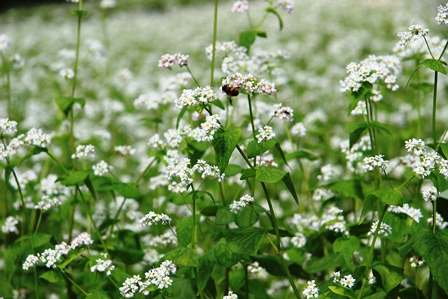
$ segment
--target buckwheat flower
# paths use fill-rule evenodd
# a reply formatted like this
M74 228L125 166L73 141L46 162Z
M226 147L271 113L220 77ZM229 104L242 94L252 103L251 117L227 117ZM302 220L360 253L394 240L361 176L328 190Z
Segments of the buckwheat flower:
M446 6L440 5L438 7L438 13L435 19L435 20L438 25L442 24L444 25L448 25L448 19L447 21L448 11L448 4L444 5Z
M335 271L337 272L333 272L333 282L338 284L340 283L340 279L341 275L340 271Z
M14 217L15 216L8 216L5 221L5 222L2 226L2 231L5 235L6 234L12 233L19 234L19 232L17 228L18 223L19 225L19 220L18 216Z
M429 33L429 29L424 29L421 25L414 23L409 27L407 32L400 32L397 34L400 39L400 45L404 46L408 44L412 41L418 40L419 38L424 37Z
M141 276L137 275L132 276L134 277L128 278L124 281L122 286L119 288L120 292L121 295L126 298L133 298L135 294L139 289L138 285L141 280Z
M70 80L74 78L74 71L70 68L64 68L59 71L59 75L66 80Z
M244 1L235 1L232 6L231 11L237 13L241 13L247 11L249 9L249 5L247 0L242 0Z
M418 167L413 168L414 173L421 179L423 179L428 176L430 175L430 170L427 169L421 166L416 166Z
M414 268L420 267L420 266L424 265L425 262L421 257L413 256L409 258L409 262L411 267Z
M268 80L262 79L257 83L257 84L255 88L255 92L258 93L274 94L277 91L275 87L275 84L267 81Z
M448 222L445 222L442 216L438 213L436 213L436 226L441 230L445 229L448 225ZM431 217L427 219L427 223L431 225L432 227L433 223L433 214Z
M423 216L422 212L420 210L409 206L410 205L406 203L401 207L402 206L397 206L391 205L388 207L388 211L395 213L402 213L407 215L412 218L417 222L419 222L420 218L424 217Z
M24 138L23 140L25 144L33 145L36 146L44 148L49 146L51 140L50 135L43 133L41 129L38 129L33 127L26 133Z
M237 295L232 292L234 291L230 291L229 290L228 295L224 296L223 299L238 299L238 296Z
M144 226L149 226L154 225L160 222L164 225L169 225L171 222L171 218L165 214L161 213L162 214L158 214L152 211L151 211L147 214L141 219L138 221Z
M108 259L108 255L105 253L102 254L102 255L104 259L98 258L100 259L96 259L96 263L98 263L90 268L91 272L96 272L94 271L102 272L106 272L107 277L108 276L111 275L111 270L112 272L115 268L115 267L112 263L112 261Z
M296 233L291 239L291 243L297 248L301 248L305 246L307 241L307 240L304 234L302 233Z
M184 89L180 97L175 100L175 108L180 110L186 106L197 106L202 103L203 104L211 103L219 98L213 91L210 86L207 86L203 88L199 87L193 90L189 89Z
M10 120L7 118L0 118L0 135L4 135L13 136L16 134L17 130L17 122L12 120Z
M322 188L318 188L313 191L312 199L316 201L326 200L334 196L335 194L330 189Z
M73 159L81 159L79 158L93 159L95 155L95 147L92 145L78 145L76 149L76 154L74 154L70 157Z
M278 165L274 160L274 156L271 154L264 154L261 156L257 156L256 159L256 165L261 166L267 166L278 167Z
M292 13L294 11L295 1L296 0L279 0L277 1L280 7L288 13Z
M72 240L70 244L70 248L72 249L85 245L89 245L93 244L93 240L92 240L90 235L86 232L82 232L82 233L78 235L75 239Z
M255 274L261 272L263 268L261 267L260 266L258 262L256 261L254 262L247 267L249 273Z
M421 139L412 138L412 139L405 141L405 148L406 148L408 152L412 152L416 155L418 156L422 155L425 151L426 146L425 142Z
M39 257L32 254L31 254L29 255L28 255L25 261L22 265L22 269L24 270L28 270L29 268L33 267L39 263L40 262Z
M0 52L6 52L11 46L11 41L9 37L5 34L0 34Z
M315 280L313 280L307 282L307 287L304 289L303 294L307 299L314 298L318 298L319 296L319 289L316 287Z
M116 0L101 0L100 5L101 8L104 9L110 9L116 7Z
M100 162L92 166L92 170L93 170L95 175L98 176L102 176L108 172L111 167L108 163L103 160L100 161Z
M14 54L14 55L11 59L12 64L14 69L21 69L25 64L25 60L19 55L21 54Z
M351 274L345 276L341 279L340 280L340 284L345 287L352 288L354 285L356 281Z
M275 136L275 131L274 133L271 126L264 126L264 128L259 128L258 130L259 134L255 137L257 137L258 143L264 142L270 140L272 140Z
M57 207L61 205L63 203L57 198L52 198L46 195L43 195L41 199L34 207L34 209L38 209L44 212L52 208L53 207Z
M128 145L125 145L121 146L115 146L114 149L115 153L116 153L123 156L131 156L135 154L136 152L136 151L132 146Z
M243 195L238 201L233 201L232 205L231 203L229 207L229 208L232 213L236 214L240 211L245 207L247 206L251 206L251 205L254 200L255 199L251 196L247 194Z
M173 65L186 66L188 65L189 55L185 55L180 53L178 53L173 55L171 54L166 54L161 57L158 64L159 68L165 68L172 69Z
M382 221L380 227L378 231L378 235L382 235L385 237L390 236L388 235L392 234L392 227L387 224L383 222ZM373 222L370 230L367 235L369 236L375 234L378 224L379 221L377 220Z
M271 113L271 116L275 118L282 119L283 119L290 122L294 120L294 113L292 108L288 107L283 107L281 103L279 104L274 105L274 112Z
M306 136L307 130L305 126L302 122L300 122L293 125L290 130L292 132L290 133L299 137L303 137Z
M139 291L145 295L149 294L149 290L145 290L151 285L153 285L160 289L167 288L172 285L173 280L168 275L176 273L176 266L170 260L166 260L157 268L152 269L145 273L146 281L140 282L138 283L140 287Z
M438 196L438 191L436 187L434 185L426 190L422 190L422 196L425 201L431 201L433 202L437 200Z
M362 101L358 101L357 106L351 111L351 115L355 116L358 115L366 115L367 113L367 111L365 101L361 100Z
M376 277L373 275L373 271L371 269L369 275L368 279L368 283L371 284L371 285L376 283Z
M377 167L381 169L383 171L385 171L387 168L389 161L383 159L384 155L375 155L377 156L369 157L365 157L363 161L362 167L364 172L373 171L375 167Z

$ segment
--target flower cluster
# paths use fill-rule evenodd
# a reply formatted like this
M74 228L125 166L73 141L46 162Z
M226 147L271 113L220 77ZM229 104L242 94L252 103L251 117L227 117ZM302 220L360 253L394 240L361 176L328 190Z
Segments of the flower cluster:
M319 296L319 289L316 287L315 280L313 280L307 282L307 287L303 290L303 294L307 299L314 298L318 298Z
M142 281L141 277L139 275L135 275L131 278L127 278L123 284L119 289L122 296L126 298L132 298L137 291L141 293L146 296L151 292L147 289L151 286L155 286L159 289L167 288L172 284L173 280L168 275L176 273L176 266L170 260L166 260L157 268L152 269L145 273L146 280Z
M12 233L19 234L19 232L17 228L18 223L19 225L19 220L17 216L16 217L12 216L8 216L5 221L5 222L2 226L2 232L5 234Z
M420 257L413 256L409 258L409 262L411 267L414 268L420 267L420 266L424 265L425 261Z
M392 234L392 227L389 225L383 222L382 221L380 227L378 231L378 235L382 235L385 237L386 237ZM367 235L369 236L374 235L377 229L379 221L377 220L373 222L370 230Z
M434 186L432 186L426 189L427 190L422 190L422 196L425 201L429 201L433 202L437 200L438 196L438 191L436 187Z
M383 159L384 155L375 155L377 156L370 157L366 157L364 158L362 167L364 171L364 172L373 171L375 167L377 167L384 171L387 169L388 163L389 161Z
M295 234L294 237L291 238L290 242L297 248L301 248L305 246L307 241L307 240L306 236L302 233L299 232Z
M0 34L0 52L6 52L11 46L11 42L10 37L5 34Z
M408 31L404 32L399 32L396 36L400 37L400 41L399 45L404 46L408 45L411 41L413 41L417 40L422 37L427 37L425 36L429 33L429 29L424 29L421 25L413 23L408 29Z
M239 47L235 41L231 41L223 42L217 41L215 47L215 53L216 55L221 54L226 57L229 53L234 53L238 58L243 59L247 58L247 53L246 55L247 49L244 47ZM210 60L212 59L213 47L213 45L209 45L205 50L207 58Z
M272 128L271 126L264 126L264 128L259 128L258 130L259 134L256 137L258 141L258 143L264 142L270 140L271 140L275 137L275 133Z
M354 286L356 281L351 274L345 275L342 279L340 271L338 271L333 273L333 282L337 284L339 284L345 287L351 288Z
M186 106L197 106L201 104L206 104L214 101L218 99L217 94L213 92L213 89L209 86L203 87L205 88L198 87L194 90L190 89L185 89L179 98L175 100L175 108L180 110Z
M111 170L111 166L106 162L102 160L100 162L92 166L92 170L93 170L95 175L98 176L102 176L109 171L110 168Z
M254 200L255 199L251 196L247 194L243 195L238 201L233 201L233 202L229 207L231 212L236 214L245 207L247 206L251 206L251 204Z
M173 55L171 54L166 54L161 57L158 64L159 68L166 68L171 69L175 65L179 65L180 67L188 65L189 55L185 55L180 53L178 53Z
M98 258L100 259L96 259L96 263L98 263L90 268L91 272L96 272L94 271L102 272L106 272L107 277L108 276L111 275L111 270L112 272L115 268L116 267L112 264L112 260L108 259L108 255L105 253L102 254L102 255L104 259Z
M132 146L128 145L125 145L121 146L116 146L114 147L114 151L118 154L122 156L131 156L135 154L136 152L136 151Z
M440 156L437 152L430 148L426 146L425 142L420 139L413 138L405 142L405 147L407 151L413 153L416 157L408 159L405 162L406 165L413 168L414 173L420 178L422 179L428 176L434 168L438 167L438 172L444 176L446 180L448 177L448 161Z
M238 296L237 295L232 292L234 291L229 291L228 295L224 296L223 299L238 299Z
M17 122L12 120L10 120L7 118L0 118L0 136L3 135L14 136L17 131Z
M207 115L206 117L206 121L200 125L200 126L186 132L188 136L196 140L196 141L200 141L209 142L213 140L213 136L216 132L221 127L220 122L220 117L216 114L212 114L214 115Z
M23 269L26 270L40 263L45 263L47 268L56 268L56 264L62 257L67 255L70 251L75 249L78 247L85 245L87 246L92 244L93 241L88 233L83 232L70 243L70 246L65 242L55 245L55 249L46 249L43 253L39 253L36 255L30 254L26 259L22 266Z
M406 203L401 207L402 206L397 206L391 205L388 207L388 211L395 213L402 213L407 215L412 218L417 222L419 222L420 218L424 217L423 216L422 212L420 210L409 206L410 205Z
M50 197L47 195L43 195L41 199L34 207L34 209L37 209L42 211L43 212L48 210L52 208L53 207L57 207L61 205L63 203L56 197Z
M247 11L249 8L249 4L247 0L244 0L240 1L235 1L232 6L231 11L237 13L241 13Z
M295 4L295 0L278 0L278 3L280 7L288 13L292 13L294 10Z
M436 226L441 230L446 229L444 228L448 227L448 222L445 222L442 216L438 213L436 213ZM429 223L432 227L433 223L433 214L431 217L427 219L427 223Z
M76 149L76 153L71 156L72 159L79 159L83 158L88 159L93 159L95 156L95 148L94 146L89 144L90 145L78 145Z
M283 107L281 103L274 105L274 107L275 111L271 113L271 116L275 118L282 119L291 122L294 120L294 113L292 108L290 107Z
M349 171L353 172L357 171L362 172L362 168L358 166L362 163L356 163L361 160L364 155L363 153L367 151L371 150L370 138L366 134L360 138L358 142L351 147L348 139L340 143L341 152L345 154L345 157L347 161L346 166Z
M258 94L263 93L268 94L272 94L276 93L275 84L268 81L264 79L260 79L260 80L256 78L251 74L244 76L240 73L237 73L230 75L222 81L222 85L226 85L232 88L237 89L245 93L250 94Z
M160 222L164 225L169 225L171 222L171 218L165 214L161 213L162 214L158 214L152 211L151 211L147 214L141 219L138 221L144 226L149 226L154 225Z
M448 2L445 6L441 5L438 6L438 13L435 19L435 20L438 25L442 24L444 25L448 25L448 18L447 20L448 12Z

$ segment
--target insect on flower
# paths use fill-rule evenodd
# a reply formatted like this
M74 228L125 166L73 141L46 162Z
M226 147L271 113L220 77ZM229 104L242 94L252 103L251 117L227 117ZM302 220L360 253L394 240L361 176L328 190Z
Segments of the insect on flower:
M239 94L239 92L237 88L230 86L226 84L225 83L222 87L222 91L225 92L228 97L231 106L233 104L232 101L231 97L240 95Z

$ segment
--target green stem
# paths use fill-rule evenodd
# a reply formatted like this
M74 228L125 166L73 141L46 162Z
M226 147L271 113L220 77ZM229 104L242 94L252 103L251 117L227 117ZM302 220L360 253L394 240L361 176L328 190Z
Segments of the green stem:
M250 118L251 124L253 135L254 141L255 139L255 130L254 119L253 115L251 99L250 94L247 95L248 100L248 104L249 108Z
M211 69L210 80L210 86L214 86L214 73L215 67L216 53L217 30L218 22L218 8L219 0L215 0L214 5L214 15L213 32L212 51Z
M11 93L11 67L10 63L2 51L2 55L1 55L3 63L2 63L6 78L5 87L6 91L7 109L7 114L9 119L13 118L12 112Z
M61 271L65 278L73 285L82 293L86 296L90 295L88 293L84 291L84 289L79 286L75 281L70 278L68 274L63 271Z
M438 73L436 70L434 73L434 85L433 100L432 119L432 134L434 146L434 148L437 152L438 147L436 131L436 110L437 98L438 78Z
M144 176L151 167L153 163L158 159L156 158L152 160L137 179L135 184L138 185L143 178Z
M187 70L195 83L199 88L201 86L193 74L187 64L186 66Z
M363 291L365 287L368 283L371 267L371 264L374 256L375 244L378 237L378 233L380 229L382 221L387 210L388 205L385 205L378 221L378 222L373 238L370 248L369 254L366 266L366 269L361 290L360 290L358 295L358 299L362 298Z

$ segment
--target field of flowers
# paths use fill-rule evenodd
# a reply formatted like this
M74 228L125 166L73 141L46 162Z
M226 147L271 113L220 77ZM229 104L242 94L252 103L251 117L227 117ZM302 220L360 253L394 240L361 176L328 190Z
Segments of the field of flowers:
M448 204L448 115L445 53L448 43L448 4L433 0L309 0L207 1L180 6L173 1L81 1L55 5L11 9L0 15L0 298L225 298L353 298L448 298Z

